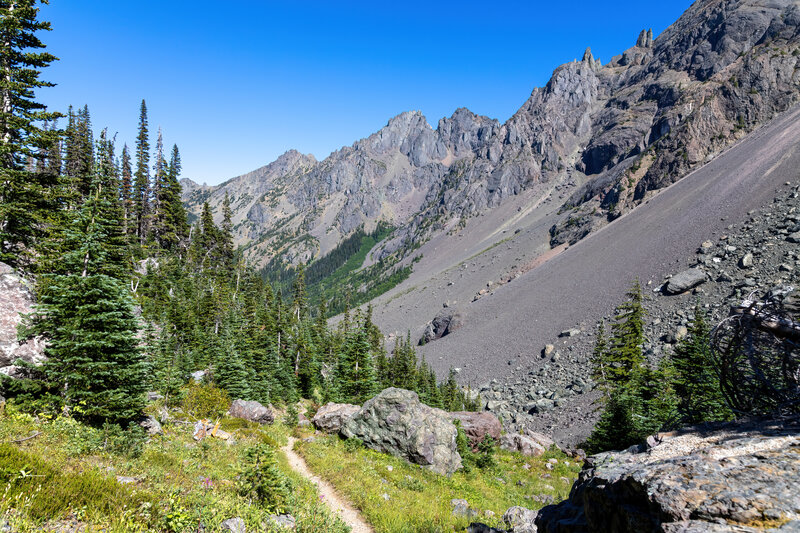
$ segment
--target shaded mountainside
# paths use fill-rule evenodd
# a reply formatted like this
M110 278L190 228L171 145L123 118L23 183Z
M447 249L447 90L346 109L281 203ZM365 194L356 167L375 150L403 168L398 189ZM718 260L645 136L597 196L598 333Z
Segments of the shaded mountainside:
M561 180L581 186L566 200L563 217L552 227L552 244L572 243L711 158L745 134L797 101L800 78L797 67L800 56L800 3L796 0L704 0L695 3L681 18L654 41L651 32L642 32L635 45L603 67L587 49L582 60L559 66L546 86L534 89L529 99L504 125L461 108L433 129L419 112L407 112L392 118L382 130L334 153L321 162L291 150L269 165L215 187L200 186L184 179L185 200L194 214L207 199L220 217L220 205L226 192L231 196L238 242L255 264L308 262L324 255L363 224L369 232L382 220L400 228L373 256L379 258L410 249L439 231L462 228L466 219L500 205L536 184Z

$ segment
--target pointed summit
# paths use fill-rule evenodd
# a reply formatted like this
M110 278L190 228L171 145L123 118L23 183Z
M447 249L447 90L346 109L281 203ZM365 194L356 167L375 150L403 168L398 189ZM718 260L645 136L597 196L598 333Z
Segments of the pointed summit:
M646 30L643 29L640 33L638 38L637 41L636 46L642 48L646 48L647 46L647 34Z
M587 47L584 54L583 59L582 61L585 63L589 63L590 65L594 63L594 58L590 47Z

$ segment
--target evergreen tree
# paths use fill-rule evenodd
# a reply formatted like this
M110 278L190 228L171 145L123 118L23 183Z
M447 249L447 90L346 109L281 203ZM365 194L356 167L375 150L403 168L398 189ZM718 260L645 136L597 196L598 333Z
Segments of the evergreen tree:
M37 36L37 32L50 30L50 23L38 20L37 0L14 0L0 3L0 40L3 44L0 65L0 260L15 266L23 265L42 230L42 223L50 207L50 193L55 184L54 176L48 173L25 170L25 161L40 159L57 138L57 132L44 130L38 123L57 118L58 114L46 112L45 106L35 100L35 90L54 85L40 79L41 70L57 59L53 55L41 51L45 46Z
M219 233L219 250L221 262L226 272L230 272L233 268L234 258L233 226L232 221L232 213L229 196L226 190L222 206L222 212L223 218Z
M149 168L150 152L147 110L145 99L141 101L139 123L136 147L136 170L134 174L133 198L136 223L136 235L139 240L140 244L144 244L148 236L150 209L150 181Z
M628 300L616 309L615 322L612 326L612 334L611 345L608 349L609 364L605 365L605 371L612 386L624 385L630 381L631 373L642 366L645 362L642 350L644 342L644 318L646 314L643 305L643 298L639 281L637 278L627 294Z
M165 219L162 240L162 246L168 249L176 250L180 244L185 242L188 237L189 231L186 212L181 198L182 189L178 179L181 172L181 162L180 153L177 145L173 145L167 171L167 179L162 189L162 203L165 214Z
M133 178L130 153L127 144L124 143L121 156L121 186L120 195L124 212L124 222L126 233L130 234L134 232L134 224L132 224L135 214L134 205Z
M44 372L51 387L59 393L67 410L90 422L127 422L139 415L144 405L144 393L147 382L147 367L136 337L137 323L131 297L124 284L114 275L120 272L113 260L115 254L109 240L119 222L106 218L115 211L102 191L101 180L96 177L92 191L74 216L66 235L61 272L48 274L34 318L33 332L48 336L49 342L46 351L48 359L44 366Z
M674 367L674 384L676 392L680 399L678 409L683 422L691 425L709 421L720 421L733 419L733 415L726 403L722 394L710 346L710 329L708 325L706 315L698 301L694 310L694 317L688 328L688 334L676 347L671 359Z
M337 383L340 399L347 402L360 404L373 396L377 391L377 382L374 371L366 328L360 323L357 327L353 327L347 334L336 372Z

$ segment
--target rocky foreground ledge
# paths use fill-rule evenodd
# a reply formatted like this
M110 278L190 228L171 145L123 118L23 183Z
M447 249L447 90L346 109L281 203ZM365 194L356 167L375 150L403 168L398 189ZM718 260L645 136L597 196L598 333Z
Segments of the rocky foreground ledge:
M692 429L651 438L648 444L621 452L610 452L589 457L567 501L541 509L535 517L536 531L548 533L637 533L660 532L678 533L779 531L784 532L800 532L800 418L788 421L719 426L714 430Z

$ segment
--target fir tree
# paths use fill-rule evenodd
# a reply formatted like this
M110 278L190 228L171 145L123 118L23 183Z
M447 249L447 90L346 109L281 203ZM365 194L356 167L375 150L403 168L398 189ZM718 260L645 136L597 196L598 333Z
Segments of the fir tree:
M377 382L374 372L373 362L371 357L367 332L362 323L357 327L352 328L347 334L336 372L340 399L350 403L360 404L373 396L377 391Z
M40 79L41 70L58 58L41 50L46 47L37 36L37 32L50 30L50 23L37 20L39 8L36 0L17 0L0 3L0 41L4 44L0 57L0 160L0 260L16 266L24 265L31 249L42 232L42 223L50 207L50 190L55 184L54 176L48 173L32 172L24 168L26 160L35 160L41 157L57 138L57 132L44 130L38 123L57 118L57 114L46 112L45 106L35 100L35 90L54 85Z
M149 168L150 152L147 110L145 99L141 101L139 123L136 147L136 169L134 176L133 197L136 222L136 235L139 240L140 244L144 244L147 238L148 227L150 212L150 181Z
M124 143L121 156L121 186L120 195L124 212L124 222L126 233L131 234L134 230L134 224L132 224L135 214L134 205L133 178L130 153L127 144Z
M109 239L120 222L106 218L115 211L102 190L101 179L95 178L93 190L75 214L66 236L61 272L48 275L34 319L33 332L49 337L44 371L50 386L59 393L67 410L90 422L127 422L139 415L144 405L144 393L147 381L147 367L136 338L137 324L130 295L125 286L115 275L120 272L113 260L115 254Z
M678 408L682 421L687 424L696 424L704 422L730 420L734 416L723 398L710 347L710 331L704 311L698 302L695 307L693 320L689 325L687 336L679 342L671 359L674 367L674 386L680 401Z

